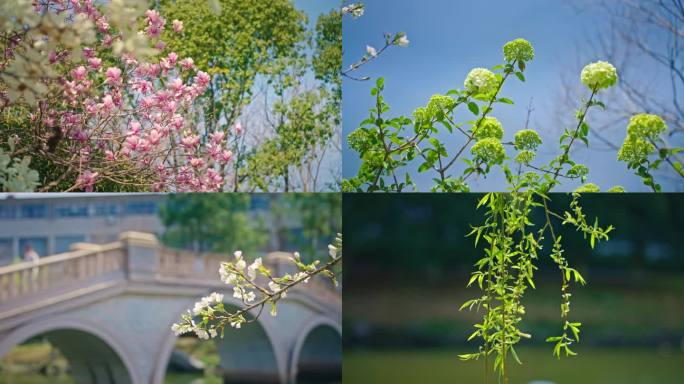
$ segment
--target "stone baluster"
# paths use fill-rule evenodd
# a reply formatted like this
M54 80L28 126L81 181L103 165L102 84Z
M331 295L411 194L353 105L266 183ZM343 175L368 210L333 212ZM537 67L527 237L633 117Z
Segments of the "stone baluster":
M120 237L126 256L127 278L133 281L154 281L159 268L159 244L157 238L152 234L136 232L123 232Z

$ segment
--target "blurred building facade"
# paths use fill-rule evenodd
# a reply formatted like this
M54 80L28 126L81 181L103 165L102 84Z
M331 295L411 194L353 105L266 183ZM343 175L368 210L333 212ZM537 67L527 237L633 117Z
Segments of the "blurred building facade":
M164 230L158 215L159 206L166 197L161 194L89 194L85 195L43 194L26 195L20 194L13 195L9 194L0 198L0 265L5 265L22 258L28 246L42 257L68 251L72 243L87 242L100 244L116 241L121 232L132 230L150 232L160 235Z
M107 193L62 193L20 194L0 194L0 266L22 261L27 250L33 250L41 257L67 252L73 243L82 242L101 244L117 241L120 233L127 231L142 231L161 236L165 229L159 214L160 209L165 203L168 195L151 193L129 193L125 194ZM279 218L271 212L271 202L275 195L268 194L252 194L250 198L249 215L260 222L269 235L269 240L262 252L297 250L296 240L305 238L301 218L296 213ZM281 228L287 228L288 239L278 235ZM327 244L322 239L320 244Z

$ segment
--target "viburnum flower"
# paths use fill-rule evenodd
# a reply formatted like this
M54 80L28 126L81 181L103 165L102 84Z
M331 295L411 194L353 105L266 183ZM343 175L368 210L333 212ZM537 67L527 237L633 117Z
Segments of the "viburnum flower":
M599 193L600 189L596 184L592 183L588 183L579 187L574 190L575 193Z
M660 116L653 114L649 114L641 113L643 114L638 114L631 117L627 129L628 135L638 137L653 139L657 138L661 134L667 131L668 127L664 121Z
M493 138L501 140L504 134L504 130L499 120L494 117L485 117L475 129L473 133L474 137L478 140L489 138Z
M514 159L517 162L523 164L527 164L529 163L535 158L536 154L534 151L528 150L523 150L518 153Z
M489 164L498 164L502 163L506 156L505 150L502 144L498 139L492 138L485 138L476 142L471 149L471 153L474 155L476 159Z
M444 95L436 94L431 97L428 103L427 108L427 113L432 117L437 113L441 111L446 112L452 111L456 104L456 101L452 97Z
M574 176L582 177L587 175L589 171L589 170L585 165L581 164L575 164L568 170L568 174Z
M376 57L377 55L377 50L373 47L369 45L366 46L366 51L368 55L372 57Z
M473 94L483 94L487 95L493 93L499 84L497 77L490 70L483 68L473 68L468 74L464 83L466 90Z
M617 185L608 189L606 192L611 193L625 193L626 191L624 187L619 185Z
M531 44L525 39L520 38L507 42L503 47L504 59L508 62L519 61L526 62L532 60L534 57L534 50Z
M597 90L607 88L615 85L618 79L617 69L610 63L603 61L597 61L597 62L586 65L581 72L581 80L584 85L593 90Z
M539 135L535 130L529 129L519 130L515 135L514 140L514 145L516 149L521 150L536 150L542 141Z
M653 154L656 150L654 145L641 137L628 136L623 143L618 152L617 159L630 164L639 164L646 160L649 155Z

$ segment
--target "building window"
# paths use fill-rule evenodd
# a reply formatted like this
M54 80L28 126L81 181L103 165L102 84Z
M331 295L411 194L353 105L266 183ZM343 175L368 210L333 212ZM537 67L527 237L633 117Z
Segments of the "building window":
M0 205L0 219L15 219L17 214L17 207L12 205Z
M32 219L44 218L47 217L48 208L46 204L27 204L21 206L21 218Z
M64 204L58 205L55 209L55 213L57 217L71 218L80 217L88 217L89 215L88 208L88 204Z
M57 236L55 239L55 248L54 253L61 253L68 252L72 244L80 242L85 242L86 240L85 235L67 235L63 236Z
M29 248L33 249L40 257L48 256L47 242L47 238L43 237L33 237L31 238L19 238L19 251L22 258Z
M13 242L11 238L0 238L0 266L7 265L13 263L14 254L12 247Z
M157 202L148 201L146 202L130 202L125 205L125 213L128 215L152 215L157 213Z
M118 208L117 204L103 203L99 203L94 205L94 212L95 216L116 216L118 212Z

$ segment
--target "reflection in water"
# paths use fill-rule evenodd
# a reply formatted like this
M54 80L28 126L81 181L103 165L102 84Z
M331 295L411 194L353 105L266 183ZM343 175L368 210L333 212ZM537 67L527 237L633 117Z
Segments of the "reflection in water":
M70 374L69 364L63 354L43 338L36 338L14 348L0 361L0 383L7 384L77 384ZM197 338L187 337L178 338L175 352L194 361L204 368L204 371L191 373L174 371L174 367L170 365L167 369L165 384L224 384L219 365L219 357L215 342L200 342ZM341 384L339 367L311 367L298 378L298 384Z

